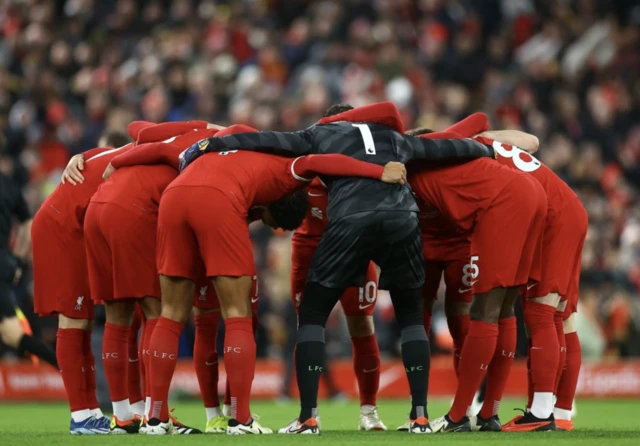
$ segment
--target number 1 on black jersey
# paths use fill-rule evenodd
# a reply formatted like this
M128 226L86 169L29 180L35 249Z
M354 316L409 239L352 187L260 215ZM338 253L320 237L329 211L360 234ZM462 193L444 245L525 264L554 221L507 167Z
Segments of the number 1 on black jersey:
M376 151L374 142L372 134L367 124L351 124L359 129L362 136L365 148L366 155L376 155Z

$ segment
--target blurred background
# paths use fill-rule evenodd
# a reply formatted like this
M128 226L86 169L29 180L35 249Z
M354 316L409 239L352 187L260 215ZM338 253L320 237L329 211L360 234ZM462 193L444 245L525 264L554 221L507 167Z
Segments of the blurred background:
M640 355L640 6L633 0L40 0L0 0L0 130L8 139L7 151L0 153L0 169L21 186L33 212L55 187L70 156L94 147L106 131L124 131L131 120L168 121L201 119L220 124L245 123L261 129L296 130L314 123L331 103L346 102L356 106L389 99L401 110L407 128L419 126L441 129L477 110L489 114L493 127L520 129L536 134L540 140L539 157L577 191L588 212L590 224L583 255L579 332L585 357L603 364L622 364L623 359ZM290 236L254 224L252 230L261 282L259 355L275 365L291 353L295 316L289 294ZM376 312L376 327L383 356L392 358L398 355L397 333L387 296L381 291ZM57 320L33 317L30 279L28 274L14 291L35 332L54 345ZM332 357L349 357L352 347L339 309L331 318L328 351ZM446 354L451 345L441 307L434 313L434 353ZM274 395L285 394L280 380L263 380ZM192 328L185 334L181 354L189 358ZM12 352L0 348L4 363L17 360ZM99 322L95 335L96 352L101 348ZM352 392L338 384L330 393ZM640 370L636 369L637 391L640 396Z

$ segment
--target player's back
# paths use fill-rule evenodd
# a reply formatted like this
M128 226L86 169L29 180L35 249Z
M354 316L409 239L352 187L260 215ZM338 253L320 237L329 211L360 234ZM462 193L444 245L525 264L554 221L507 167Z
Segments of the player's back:
M483 142L491 143L498 155L498 161L502 164L509 167L532 175L536 180L540 182L547 195L548 203L548 215L558 212L568 203L578 198L575 192L559 177L549 168L534 157L523 150L517 147L495 141L487 140L483 138L477 138Z
M78 230L82 231L84 222L84 217L86 210L91 198L103 182L102 175L107 166L113 157L131 148L134 144L129 144L119 148L107 150L85 161L82 173L84 177L84 182L74 186L69 183L61 184L46 198L41 207L41 211L47 212L57 220L68 230Z
M289 193L298 185L303 185L290 174L291 166L295 159L248 151L232 151L205 154L198 162L191 165L180 174L176 180L172 182L168 188L187 186L201 186L214 188L224 193L235 204L240 206L239 210L243 212L254 206L267 205Z
M419 197L415 197L420 210L418 215L423 242L438 243L442 240L446 240L456 238L468 238L470 233L462 231L437 208L430 203L425 201Z
M406 163L414 154L403 146L403 135L384 125L369 123L355 123L342 121L330 124L322 124L315 126L314 137L314 153L323 154L343 154L359 160L384 166L393 161ZM367 211L419 211L409 187L393 184L389 184L370 179L351 177L322 177L329 190L329 203L327 211L330 220L336 218Z
M409 165L408 174L409 183L419 199L431 205L441 212L446 220L454 223L460 232L470 232L473 228L478 212L489 207L494 198L506 187L519 176L525 174L503 166L490 158L482 158L467 163L437 167L431 167L420 162L414 162Z
M178 173L174 168L166 165L140 165L142 166L127 167L116 170L109 179L102 183L91 199L91 202L102 203L113 203L128 209L135 210L137 214L141 211L152 216L157 216L161 196L165 189L176 177Z

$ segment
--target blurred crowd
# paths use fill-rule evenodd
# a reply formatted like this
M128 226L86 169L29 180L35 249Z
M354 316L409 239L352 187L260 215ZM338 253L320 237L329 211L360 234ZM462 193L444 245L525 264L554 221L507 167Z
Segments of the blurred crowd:
M0 154L0 170L10 173L23 190L34 212L47 194L58 184L60 173L70 156L94 147L105 131L124 130L131 120L167 121L201 119L220 124L245 123L261 129L294 130L314 123L331 103L348 102L355 106L383 100L393 101L401 111L408 129L420 125L438 130L475 111L488 112L494 128L517 128L536 134L541 142L538 156L577 191L589 213L590 227L584 252L580 330L586 355L595 358L640 355L640 275L640 4L633 0L60 0L0 0L0 131L8 136L8 152ZM274 356L283 353L295 319L289 296L289 236L256 226L253 231L262 284L260 354ZM386 355L396 354L395 332L383 292L377 315L381 344ZM350 349L339 314L332 320L335 342L328 345L337 354ZM43 336L52 336L55 320L39 324ZM28 309L28 280L18 292Z

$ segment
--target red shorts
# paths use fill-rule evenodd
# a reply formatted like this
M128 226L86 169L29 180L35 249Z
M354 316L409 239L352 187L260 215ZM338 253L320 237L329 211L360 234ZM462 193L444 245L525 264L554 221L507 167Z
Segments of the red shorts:
M94 306L91 297L87 267L84 238L82 231L76 230L69 232L64 230L58 221L45 210L40 210L34 217L31 230L33 250L34 302L34 311L41 316L47 316L61 314L69 318L84 319L94 319Z
M423 289L423 298L425 302L436 300L441 279L444 272L445 290L445 299L454 301L471 303L473 295L473 286L469 261L469 256L471 249L470 242L467 238L462 236L453 238L434 239L423 234L423 252L425 260L425 283Z
M527 298L543 297L551 293L559 293L562 301L568 300L568 292L574 281L579 281L582 255L582 250L586 236L588 225L588 219L585 209L576 197L571 203L565 205L560 211L547 214L543 237L542 252L542 266L540 280L537 285L531 283L527 292Z
M367 270L365 282L362 287L350 287L345 290L340 300L345 315L350 316L370 316L374 314L375 305L377 298L378 277L374 262L370 262ZM291 294L294 305L297 311L300 303L304 297L305 284L313 255L318 245L311 242L308 244L292 243L291 272Z
M206 277L203 277L195 282L196 287L195 289L193 307L203 310L211 310L220 311L220 304L215 289L210 279ZM251 307L253 312L257 311L259 303L259 289L257 276L254 276L250 297L251 301Z
M520 286L530 281L540 281L542 238L547 209L546 193L538 181L526 173L521 173L502 190L488 208L478 214L471 239L471 251L468 263L465 267L475 294L485 293L494 288Z
M122 299L152 297L160 298L160 285L155 263L157 219L141 208L139 213L111 203L95 203L91 202L87 210L84 223L86 248L92 297L97 302L98 300L111 301Z
M256 276L253 252L246 217L239 205L235 204L223 193L211 187L195 187L174 187L166 190L162 197L159 210L157 263L158 271L161 275L188 278L196 282L200 277L200 263L204 262L207 277L224 276L238 277L247 275Z

